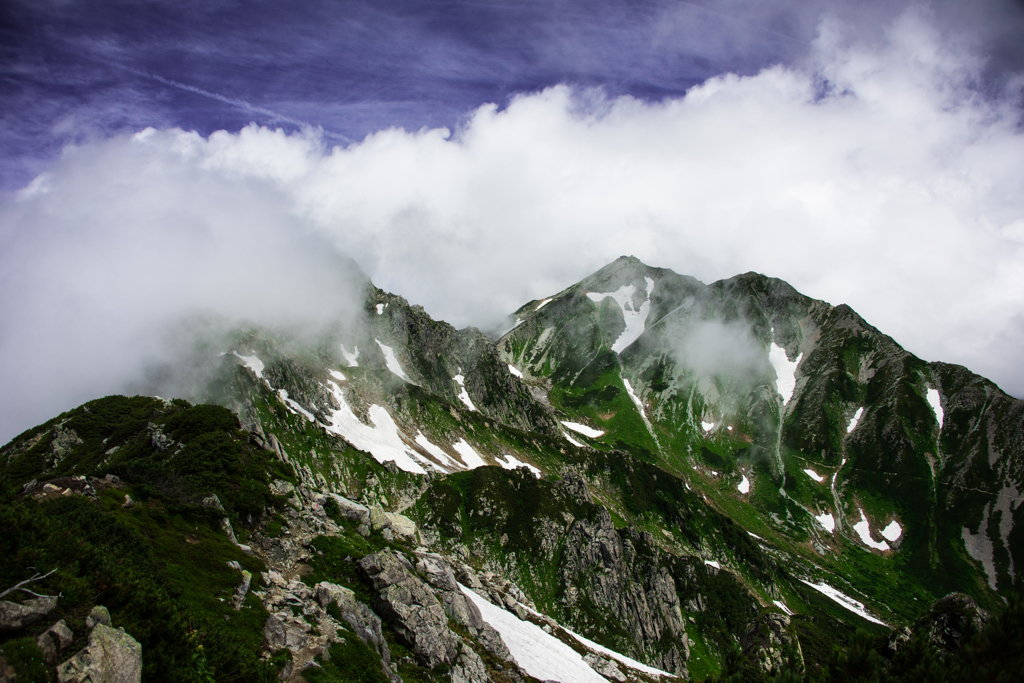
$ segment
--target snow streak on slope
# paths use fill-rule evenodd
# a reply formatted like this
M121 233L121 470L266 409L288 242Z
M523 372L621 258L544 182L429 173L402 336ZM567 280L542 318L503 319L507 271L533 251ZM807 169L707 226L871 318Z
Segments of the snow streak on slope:
M452 378L460 387L461 391L458 397L470 410L476 412L477 410L470 397L469 396L464 383L464 377L461 373L461 369L459 374Z
M459 584L461 590L478 608L484 621L491 625L501 636L515 660L528 674L540 680L557 681L561 683L607 683L606 679L598 674L585 663L580 654L533 623L523 621L509 612L496 606L463 585Z
M609 649L586 638L562 626L561 628L575 639L591 650L607 656L635 670L657 677L665 676L675 678L672 674L643 664L631 658Z
M813 518L820 523L829 533L834 533L835 527L835 519L831 513L824 513Z
M639 397L635 393L628 379L623 378L623 383L629 396L638 409L645 422L647 422L647 420L643 405Z
M358 367L357 359L359 355L358 346L355 346L353 352L348 352L343 344L340 347L342 355L346 360L349 367Z
M863 407L858 408L858 409L849 423L847 429L847 434L851 433L856 427L863 413Z
M486 466L487 464L477 452L464 439L460 439L458 443L453 444L453 448L459 453L466 465L467 469L474 469L478 467Z
M561 423L570 429L590 438L594 438L602 436L605 432L582 424L568 421L562 421Z
M934 412L941 431L943 426L944 414L941 405L941 399L938 391L934 389L927 389L927 400Z
M540 309L552 300L552 298L546 298L538 304L535 308L535 312L540 310Z
M420 431L414 441L430 454L436 458L451 471L457 471L463 469L462 465L456 461L442 449L428 440Z
M375 340L378 345L384 354L387 368L394 374L410 384L415 384L406 374L398 361L392 348L382 343L378 340Z
M511 364L508 364L508 367L511 374L519 378L523 378L523 373L516 368Z
M880 625L889 626L885 623L873 617L865 611L864 604L849 597L825 583L815 584L800 578L802 582L820 592L847 609L872 622Z
M642 401L635 393L628 379L621 378L629 396L638 409L641 417L648 431L656 443L660 443L654 431L651 423L647 418Z
M527 467L536 477L540 478L541 474L541 470L531 464L523 462L512 455L507 454L496 458L498 462L503 468L511 470L515 469L518 467Z
M360 422L345 401L343 393L338 385L332 381L328 381L329 387L340 408L332 413L330 425L325 426L327 430L342 437L358 449L369 452L380 464L392 459L402 470L423 474L426 470L415 460L412 452L402 439L398 428L384 407L371 405L369 411L370 420L375 424L371 427Z
M801 353L795 361L789 362L785 349L777 345L772 341L769 353L769 359L776 373L777 378L776 383L778 393L783 397L783 405L788 404L795 389L796 380L794 375L802 357Z
M576 440L566 433L562 432L563 435L566 439L568 441L575 446L582 448L586 447L584 444Z
M773 604L774 604L785 612L789 616L793 616L794 613L782 602L778 600L773 600Z
M315 423L316 419L313 414L304 408L290 397L287 391L283 389L279 389L277 393L280 397L292 411L294 413L300 413L308 420Z
M614 292L606 293L587 293L588 298L598 303L607 297L612 297L621 308L626 326L624 330L613 344L612 351L618 354L630 345L644 332L646 320L650 312L650 295L653 291L655 283L651 278L645 277L647 299L641 304L639 311L635 309L632 300L637 287L633 284L625 285Z
M333 370L329 370L329 374L336 379L340 381L346 381L346 376L339 371Z
M233 352L235 356L241 360L247 368L249 368L259 379L263 379L263 371L265 366L256 355L247 356L243 356L235 352Z

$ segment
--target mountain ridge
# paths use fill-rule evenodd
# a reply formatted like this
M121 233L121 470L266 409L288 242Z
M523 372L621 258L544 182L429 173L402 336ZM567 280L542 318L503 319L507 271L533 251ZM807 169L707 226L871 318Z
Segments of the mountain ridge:
M720 674L740 660L753 681L796 662L813 679L828 675L832 644L848 643L854 627L882 634L914 621L930 603L951 591L967 592L990 608L1015 589L1021 549L1019 484L1024 441L1024 404L963 367L919 360L844 305L834 306L804 296L783 281L750 272L710 284L623 256L573 286L516 310L517 324L495 341L471 327L460 331L366 281L358 319L309 344L254 328L232 332L203 397L232 409L239 421L219 432L270 458L262 475L275 496L228 516L233 539L253 552L254 612L303 631L326 614L313 585L272 579L312 566L318 580L356 592L356 603L336 602L383 629L360 651L384 677L463 676L460 680L524 680L534 674L509 661L448 584L425 567L436 561L519 619L534 619L581 647L565 628L656 668L697 679ZM130 428L89 427L132 446L101 444L74 425L98 409L86 405L17 436L2 451L5 481L24 498L41 495L42 482L118 474L143 512L107 512L129 522L157 504L192 519L213 479L167 487L185 442L158 427L164 417ZM398 553L402 586L435 598L452 625L421 626L456 647L442 656L418 648L419 637L387 586L343 558L390 563L389 547ZM257 650L290 680L325 675L301 666L332 670L329 637L319 653L267 635ZM590 648L590 670L618 679L648 675ZM307 617L280 615L275 590L298 595ZM147 404L145 410L189 412L184 401ZM224 528L216 514L202 518L214 533ZM745 645L738 661L729 652L742 633ZM329 547L339 566L317 564ZM4 576L13 583L18 568L8 562ZM59 509L44 495L39 510ZM204 468L217 462L197 452ZM304 538L297 546L282 529ZM343 624L336 613L321 623Z

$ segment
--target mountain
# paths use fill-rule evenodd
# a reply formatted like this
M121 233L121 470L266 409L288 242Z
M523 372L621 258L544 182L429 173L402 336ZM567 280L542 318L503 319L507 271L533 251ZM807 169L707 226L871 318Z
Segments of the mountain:
M782 281L751 273L708 284L624 256L570 288L519 308L514 326L497 341L472 328L458 330L364 280L360 314L313 339L270 329L238 329L228 337L193 402L141 397L99 398L24 433L0 450L3 524L0 589L21 587L0 597L1 678L8 665L18 680L85 680L87 662L136 661L145 680L657 680L739 675L746 681L799 670L810 680L834 680L863 649L896 673L913 652L932 647L966 666L953 644L920 635L954 630L949 613L983 634L988 614L1019 588L1024 404L965 368L917 359L848 308L807 298Z

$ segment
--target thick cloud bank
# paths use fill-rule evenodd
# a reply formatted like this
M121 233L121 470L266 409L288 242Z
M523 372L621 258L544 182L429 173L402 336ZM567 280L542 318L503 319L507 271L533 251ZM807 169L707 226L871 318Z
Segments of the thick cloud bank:
M179 130L149 131L73 147L47 172L1 208L0 251L2 393L0 439L71 405L128 383L149 358L161 355L167 328L198 310L236 319L285 325L328 318L338 277L334 256L351 256L384 288L399 293L453 324L490 327L525 301L553 293L624 253L708 281L753 269L786 280L808 295L852 306L870 322L925 359L958 362L997 381L1014 395L1024 395L1024 368L1017 352L1024 325L1024 141L1015 98L978 92L983 62L911 10L888 27L884 43L869 47L845 39L841 25L823 25L811 59L803 68L776 66L749 77L723 76L709 80L681 98L652 103L560 86L516 98L506 109L480 107L456 130L383 130L350 147L328 148L314 131L295 136L255 126L205 137Z

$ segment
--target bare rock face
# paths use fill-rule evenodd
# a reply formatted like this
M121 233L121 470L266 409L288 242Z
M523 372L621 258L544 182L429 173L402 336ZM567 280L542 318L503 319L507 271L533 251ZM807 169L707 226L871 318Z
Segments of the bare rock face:
M479 655L463 642L462 648L457 661L451 670L450 677L451 683L490 683L491 680L486 671L486 667Z
M57 606L57 597L41 597L28 600L21 604L10 601L0 601L0 631L7 630L18 630L26 626L41 620Z
M448 628L447 615L444 608L428 585L416 576L408 560L388 548L363 558L358 563L372 583L378 595L374 609L391 624L400 638L412 651L422 665L432 668L442 663L453 664L459 656L461 640Z
M333 602L338 608L344 620L363 642L375 650L381 658L384 672L391 680L399 680L392 670L391 654L382 632L382 621L369 607L355 600L355 594L350 589L328 582L322 582L316 585L317 599L321 606L326 607Z
M574 520L566 535L565 553L562 574L570 600L586 599L613 614L641 648L636 654L653 665L680 675L686 675L686 661L689 655L688 641L676 584L671 572L659 563L657 551L640 558L636 546L653 547L653 539L634 529L616 530L608 510L601 508L595 521Z
M38 646L43 653L45 662L50 665L55 663L60 653L73 642L74 638L73 632L68 628L64 620L60 620L53 625L45 632L38 637L36 641Z
M787 661L791 651L802 664L803 659L799 641L793 634L790 628L791 621L788 616L776 613L770 613L755 619L748 628L742 640L744 656L755 660L763 672L779 671Z
M623 683L628 679L617 663L606 657L600 657L593 653L589 653L584 658L584 662L594 670L605 678Z
M59 683L140 683L142 670L142 649L140 644L122 629L116 629L98 622L92 629L88 645L78 653L57 667L57 679Z
M275 651L284 648L294 653L306 647L309 641L307 629L303 627L304 622L296 618L294 619L283 618L279 615L272 614L267 620L264 626L264 637L270 649Z

